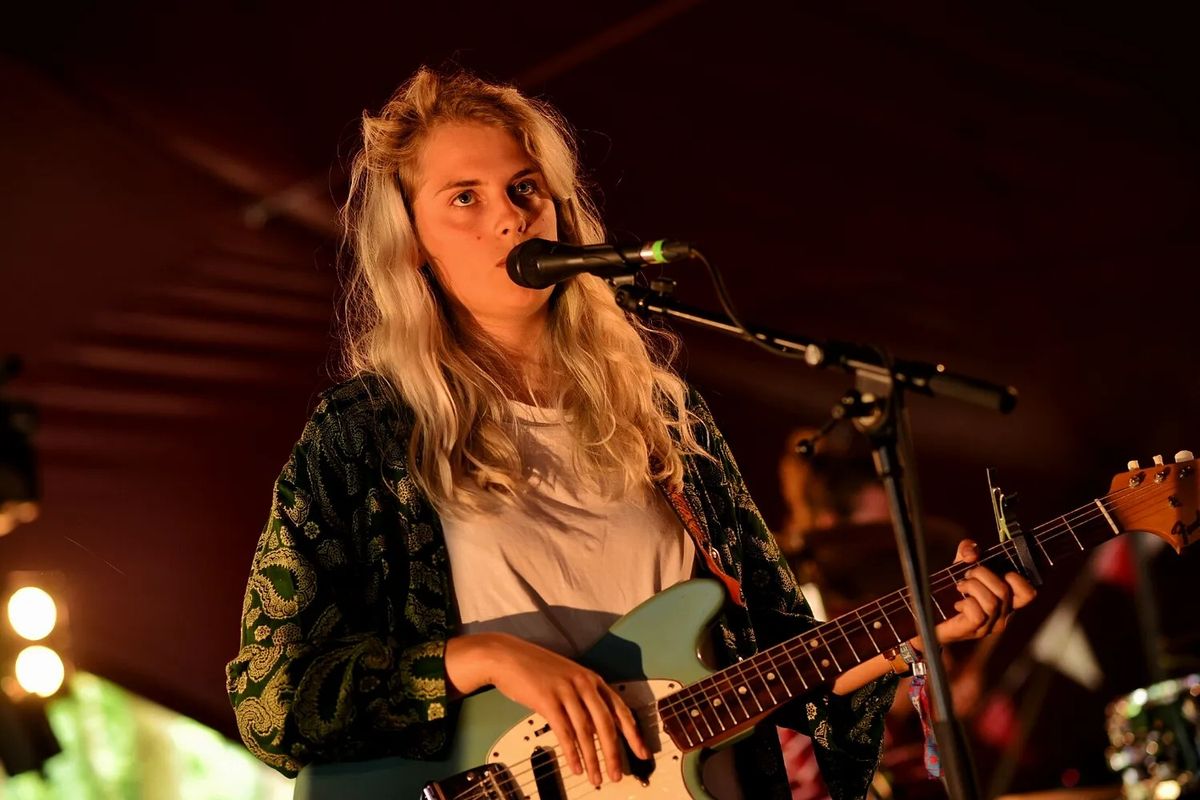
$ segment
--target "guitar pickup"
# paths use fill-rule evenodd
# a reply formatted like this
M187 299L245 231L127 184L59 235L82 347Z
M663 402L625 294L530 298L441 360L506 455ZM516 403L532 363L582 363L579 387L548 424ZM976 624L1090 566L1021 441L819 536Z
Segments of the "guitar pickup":
M488 764L465 771L441 780L427 784L422 790L421 800L453 800L460 797L467 796L481 800L526 800L526 795L523 793L507 767L499 764Z

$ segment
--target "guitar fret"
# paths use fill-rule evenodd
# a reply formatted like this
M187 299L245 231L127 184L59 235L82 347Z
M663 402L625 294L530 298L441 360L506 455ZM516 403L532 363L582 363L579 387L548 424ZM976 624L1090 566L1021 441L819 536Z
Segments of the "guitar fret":
M794 653L795 645L785 645L783 649L782 653L788 664L794 671L802 686L802 690L806 691L810 688L801 668L799 660ZM803 648L802 641L799 646Z
M697 744L703 742L704 738L703 734L698 725L694 717L689 714L685 714L686 718L692 725L692 726L695 731L697 739ZM689 738L689 744L691 744L690 737Z
M690 717L694 720L698 718L704 721L705 725L709 732L710 737L716 735L709 723L707 717L698 703L688 711ZM697 732L701 734L701 739L704 738L697 725Z
M836 618L833 621L837 626L843 638L845 639L853 657L856 662L861 660L857 653L849 636Z
M882 600L880 600L875 602L879 609L881 614L891 630L893 635L897 641L900 641L902 638L895 629L882 605Z
M788 684L788 682L784 677L778 663L772 653L773 648L763 652L771 663L772 671L767 674L774 675L778 678L780 684L790 699L794 696Z
M879 652L883 652L875 640L870 630L858 609L854 612L871 642L872 646Z
M697 743L691 740L691 735L683 723L688 720L688 715L683 714L682 706L685 701L685 691L680 691L668 698L663 698L671 701L670 709L662 705L659 714L663 722L662 728L666 729L668 720L674 720L679 728L679 732L688 738L688 747L695 747ZM696 729L696 735L700 734L700 729ZM696 727L694 722L691 727ZM660 705L663 700L659 700Z
M931 592L930 597L937 611L941 616L943 620L948 619L937 600L936 595Z
M735 670L740 681L736 686L731 682L732 693L737 699L747 720L754 716L749 711L744 702L742 696L747 690L745 684L740 665Z
M724 708L730 720L732 725L736 726L739 722L733 711L731 706L724 700L724 691L714 684L714 690L718 693L713 702L714 707L718 708ZM719 712L718 715L718 724L722 724L724 730L724 725L720 722ZM729 683L728 679L725 679L725 683Z
M705 702L701 709L701 714L711 732L713 726L710 724L709 713L711 710L713 716L711 720L722 732L726 729L721 722L719 714L716 710L717 707L709 693L708 686L708 682L701 683L703 697ZM714 731L714 735L718 732Z
M775 696L767 679L757 662L757 657L755 657L755 666L771 700L773 704L778 705L779 701Z
M748 684L747 690L758 707L759 713L761 713L765 710L762 705L757 696L757 692L755 691ZM749 678L749 674L745 677ZM749 682L747 679L747 685Z
M793 667L801 683L803 692L809 690L809 685L798 665L793 661Z
M839 674L843 671L836 657L832 643L830 641L828 636L824 636L824 645L826 654L830 657L834 666ZM824 629L829 628L831 624L827 623L820 628ZM824 661L826 667L828 667L828 660Z
M802 692L807 689L807 683L792 653L792 646L789 641L771 648L771 659L789 696L793 695L797 691ZM795 685L797 680L801 686Z
M1054 562L1050 557L1043 542L1036 536L1034 536L1033 539L1039 546L1043 554L1050 566L1054 566Z
M804 643L803 648L808 655L821 681L825 681L825 677L820 668L815 658L813 651L819 646L820 639L819 635L808 642Z
M1064 514L1061 518L1068 531L1074 539L1082 552L1085 549L1066 517Z

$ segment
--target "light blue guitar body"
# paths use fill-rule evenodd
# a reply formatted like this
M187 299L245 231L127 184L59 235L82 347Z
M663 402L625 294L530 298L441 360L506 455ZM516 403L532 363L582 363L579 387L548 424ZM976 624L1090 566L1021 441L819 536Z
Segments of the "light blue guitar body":
M529 750L540 744L550 748L554 741L530 741L520 753L521 744L545 722L493 689L463 699L451 753L444 760L422 761L394 758L307 766L301 771L296 783L295 800L376 800L383 798L418 800L425 785L494 762L510 767L520 791L490 795L481 790L445 794L446 800L541 799L528 774ZM724 602L724 589L713 580L698 579L680 583L654 596L617 621L606 634L579 662L603 676L610 685L622 684L627 704L634 708L679 688L713 673L700 661L699 652L707 641L709 624ZM654 771L645 786L627 775L619 782L606 781L599 791L586 783L586 777L562 770L563 798L666 798L689 797L709 800L701 779L702 750L681 753L667 737L660 736L653 721L641 720L646 742L655 753ZM553 735L542 734L541 740L553 740Z

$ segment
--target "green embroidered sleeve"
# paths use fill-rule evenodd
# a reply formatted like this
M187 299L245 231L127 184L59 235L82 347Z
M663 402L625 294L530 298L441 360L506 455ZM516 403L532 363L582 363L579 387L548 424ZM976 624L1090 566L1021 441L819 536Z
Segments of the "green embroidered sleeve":
M227 668L227 687L244 743L261 760L290 777L308 762L353 760L385 755L428 757L447 742L444 616L430 625L419 609L437 607L446 587L437 581L414 588L412 577L432 570L411 562L424 540L433 540L429 522L415 517L381 478L383 467L375 433L379 425L364 392L341 385L323 396L276 482L270 514L255 552L243 607L241 648Z
M763 649L800 634L816 624L791 570L750 495L732 453L701 396L693 392L693 409L708 430L710 452L718 459L735 526L740 530L743 591L759 647ZM891 706L898 682L889 674L846 696L835 695L830 689L814 692L782 708L772 721L812 736L822 774L834 800L865 797L882 750L884 718Z

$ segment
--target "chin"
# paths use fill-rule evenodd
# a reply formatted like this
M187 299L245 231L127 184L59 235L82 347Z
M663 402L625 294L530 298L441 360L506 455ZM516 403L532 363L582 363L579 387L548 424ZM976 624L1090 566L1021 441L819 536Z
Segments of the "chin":
M542 289L532 289L511 284L511 292L506 293L505 304L509 310L515 313L533 313L547 305L554 290L553 286Z

